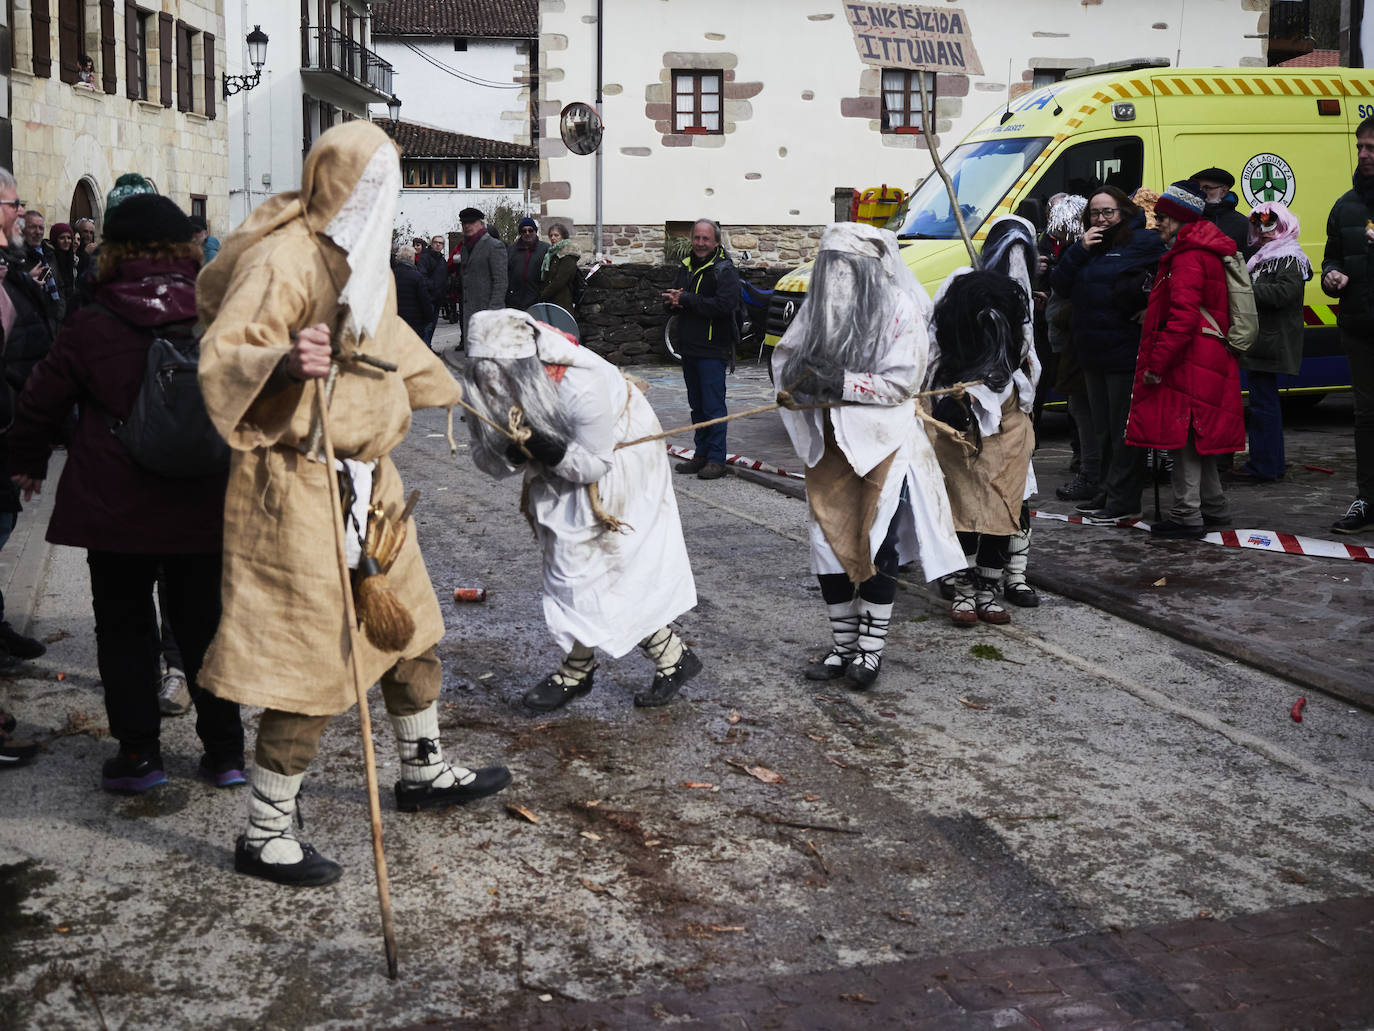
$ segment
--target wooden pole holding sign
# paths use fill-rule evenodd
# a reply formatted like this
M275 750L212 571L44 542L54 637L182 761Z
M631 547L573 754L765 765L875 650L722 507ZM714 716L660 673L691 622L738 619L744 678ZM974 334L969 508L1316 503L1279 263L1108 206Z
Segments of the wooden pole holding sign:
M944 168L929 124L934 115L931 99L926 89L924 72L980 75L984 72L972 41L968 20L962 9L887 3L846 3L844 7L861 63L880 68L901 68L920 72L921 129L936 170L947 190L955 223L966 246L973 267L979 267L979 261L961 211L952 181Z

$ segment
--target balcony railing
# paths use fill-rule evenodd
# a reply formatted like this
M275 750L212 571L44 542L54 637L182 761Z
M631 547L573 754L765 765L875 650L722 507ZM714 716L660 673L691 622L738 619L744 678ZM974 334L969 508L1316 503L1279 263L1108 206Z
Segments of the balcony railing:
M306 68L331 71L386 95L392 95L394 67L372 51L345 36L338 29L317 27L305 30L307 43Z

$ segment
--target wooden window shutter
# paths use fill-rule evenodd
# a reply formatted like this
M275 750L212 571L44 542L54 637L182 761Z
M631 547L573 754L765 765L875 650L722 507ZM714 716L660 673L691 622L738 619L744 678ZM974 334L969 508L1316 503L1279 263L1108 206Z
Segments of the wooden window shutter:
M44 77L51 77L51 24L49 0L32 0L31 21L33 44L33 68L35 76Z
M80 50L80 38L81 28L79 21L81 9L79 0L58 0L59 42L59 74L61 81L71 84L79 82L79 71L77 60Z
M159 34L160 98L163 107L171 107L173 102L173 19L170 13L158 12Z
M117 80L116 67L117 57L114 0L100 0L101 52L102 85L105 93L113 95L117 89Z
M124 21L125 35L125 64L126 96L131 99L141 99L139 86L140 72L140 57L138 49L139 11L134 5L126 0Z
M187 26L178 20L175 27L177 111L184 112L193 110L191 91L192 78L191 65L190 43Z
M215 66L215 36L209 33L203 33L204 55L204 78L205 100L204 114L208 118L213 120L216 116L216 92L218 87Z

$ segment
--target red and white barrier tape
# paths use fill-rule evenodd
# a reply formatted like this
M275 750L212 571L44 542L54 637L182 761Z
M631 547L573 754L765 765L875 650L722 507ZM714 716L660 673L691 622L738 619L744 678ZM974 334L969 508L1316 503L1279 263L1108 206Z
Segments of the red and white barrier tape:
M726 464L794 479L804 479L804 474L781 469L744 456L727 454L726 459ZM668 445L667 450L670 455L680 458L689 459L695 457L695 449Z
M1344 559L1374 564L1374 548L1321 539L1305 537L1266 529L1237 529L1206 533L1200 542L1230 547L1327 558ZM1082 516L1032 510L1031 515L1041 519L1080 524L1086 523ZM1149 530L1149 524L1140 520L1127 523L1123 522L1114 525Z

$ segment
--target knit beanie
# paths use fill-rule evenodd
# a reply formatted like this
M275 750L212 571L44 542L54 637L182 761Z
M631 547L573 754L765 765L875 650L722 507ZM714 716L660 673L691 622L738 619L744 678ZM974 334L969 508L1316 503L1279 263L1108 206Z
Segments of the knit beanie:
M1202 218L1205 205L1205 197L1197 186L1191 181L1178 181L1170 185L1155 202L1155 212L1173 217L1184 223L1193 223Z
M525 217L518 222L518 228L522 229L528 227L537 229L538 227L537 223L533 218Z
M126 173L117 179L115 185L107 195L106 202L106 218L122 202L133 196L141 194L155 194L156 190L148 180L138 173Z
M196 231L190 220L171 199L153 193L133 193L123 200L113 212L106 216L102 234L107 242L119 244L145 244L190 242Z

